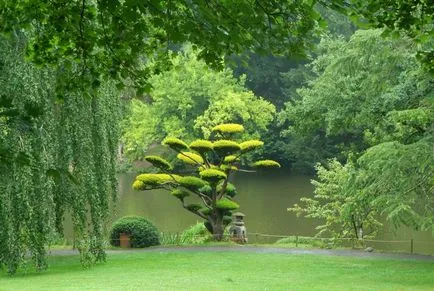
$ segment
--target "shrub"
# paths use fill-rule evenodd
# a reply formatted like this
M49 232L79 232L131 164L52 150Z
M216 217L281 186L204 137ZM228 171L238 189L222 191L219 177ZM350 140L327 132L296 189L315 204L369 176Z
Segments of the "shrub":
M191 176L186 176L179 179L179 184L184 187L188 189L195 190L202 188L205 186L209 185L208 184L207 182L197 177Z
M208 231L204 225L204 223L199 222L192 226L191 226L183 231L181 235L181 242L182 240L184 244L200 244L211 241L212 240L212 236Z
M131 247L136 248L140 248L152 246L160 244L159 239L159 232L157 228L150 222L146 218L138 216L125 216L116 221L113 225L111 230L110 237L110 241L111 245L115 246L119 246L120 242L120 234L123 233L130 235L130 241Z

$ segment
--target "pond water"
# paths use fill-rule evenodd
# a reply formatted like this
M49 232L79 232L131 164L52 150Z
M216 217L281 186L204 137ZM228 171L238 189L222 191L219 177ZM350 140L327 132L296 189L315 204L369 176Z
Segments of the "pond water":
M286 236L287 235L312 236L316 233L315 227L318 225L318 221L301 217L297 218L295 214L287 212L287 208L298 202L302 196L312 197L313 193L313 187L310 183L310 177L293 175L284 171L263 173L237 173L233 181L238 191L236 198L240 205L240 211L246 214L245 221L248 233L260 233ZM121 174L119 178L119 197L112 216L113 221L118 218L127 215L141 215L153 222L161 231L174 233L180 232L189 226L194 224L201 219L181 208L179 200L163 190L155 190L143 192L134 191L131 186L136 174ZM426 253L434 253L434 240L430 232L418 232L405 228L396 230L386 225L383 231L379 235L377 239L404 242L377 243L373 246L383 249L395 250L410 249L409 239L414 238L415 251ZM71 227L67 221L66 231L70 233Z

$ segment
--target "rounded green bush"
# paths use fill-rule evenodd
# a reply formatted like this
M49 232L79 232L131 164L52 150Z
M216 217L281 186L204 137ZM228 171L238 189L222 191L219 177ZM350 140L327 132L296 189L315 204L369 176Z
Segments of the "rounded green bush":
M226 190L226 195L233 197L237 195L237 191L235 186L231 183L227 183ZM219 194L222 190L223 184L221 181L217 186L216 190Z
M141 174L137 176L135 181L133 184L133 189L138 190L147 190L147 189L155 187L165 183L176 183L181 177L177 175L173 174L159 174L148 173L144 174Z
M150 222L146 218L139 216L125 216L116 221L112 226L110 234L110 244L114 246L120 246L120 234L123 233L130 235L130 241L131 247L136 248L141 248L153 246L160 244L159 237L159 232L157 228Z
M236 162L240 160L238 157L239 156L232 155L228 155L230 156L226 156L224 159L223 163L227 164L230 163ZM241 147L241 144L240 145Z
M184 198L190 196L190 193L184 190L180 189L176 189L171 192L171 194L181 200L184 200Z

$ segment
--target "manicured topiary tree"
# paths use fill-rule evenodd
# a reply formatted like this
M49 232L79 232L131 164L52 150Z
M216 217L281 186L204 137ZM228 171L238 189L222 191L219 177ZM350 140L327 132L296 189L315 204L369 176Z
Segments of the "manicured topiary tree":
M238 203L233 200L237 193L235 186L229 182L230 176L237 171L243 171L240 167L243 163L243 158L245 154L263 146L263 142L259 140L251 140L240 142L236 139L236 135L244 131L243 126L238 124L221 124L213 128L210 140L196 140L189 144L177 138L165 138L163 144L178 152L177 158L186 163L192 170L190 175L179 175L174 173L172 165L162 157L156 156L146 156L145 159L161 171L156 174L142 174L137 176L133 186L135 190L166 189L181 202L182 207L205 220L205 225L212 234L215 240L221 240L225 228L231 221L231 212L239 207ZM270 160L261 160L250 164L256 168L267 168L280 167L280 163ZM194 195L199 203L192 203Z

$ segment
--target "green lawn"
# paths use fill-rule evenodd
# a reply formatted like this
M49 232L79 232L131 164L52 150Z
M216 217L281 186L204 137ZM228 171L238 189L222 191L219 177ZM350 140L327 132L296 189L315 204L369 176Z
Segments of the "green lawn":
M50 257L49 261L50 267L48 271L37 273L30 271L26 274L21 272L13 277L7 276L3 270L0 274L0 290L123 290L269 290L427 290L434 290L434 261L422 261L376 258L338 257L334 256L257 253L217 252L190 251L192 252L138 252L111 254L106 263L97 265L87 270L83 270L77 256L62 256Z

